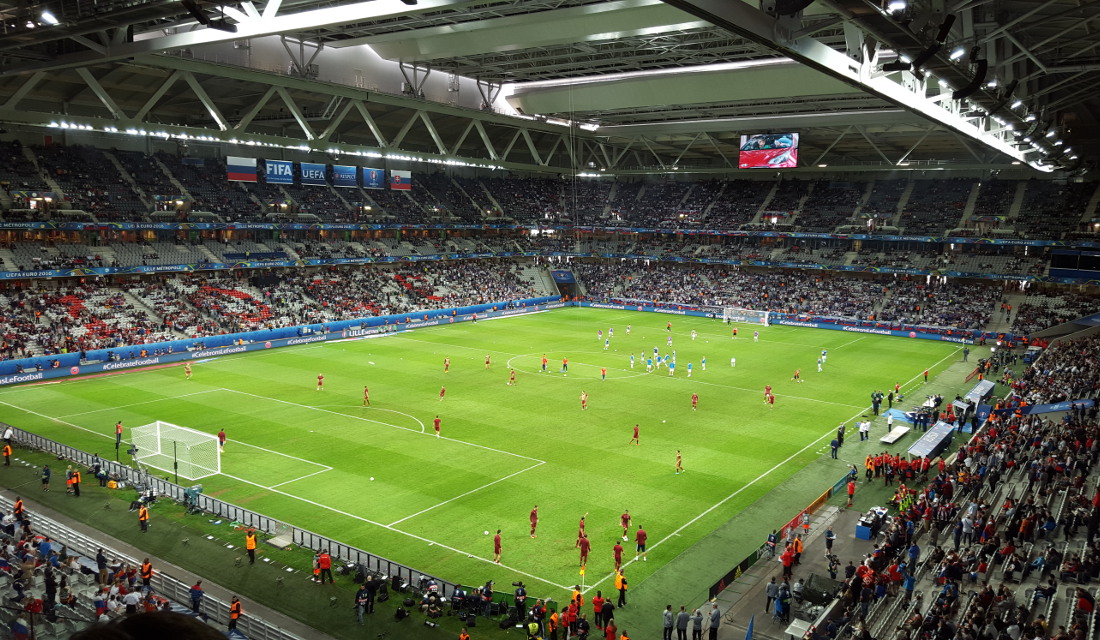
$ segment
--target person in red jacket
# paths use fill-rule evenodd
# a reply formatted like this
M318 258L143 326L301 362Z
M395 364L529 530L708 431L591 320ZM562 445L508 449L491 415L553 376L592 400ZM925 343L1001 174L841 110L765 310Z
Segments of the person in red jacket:
M332 566L332 559L327 551L322 551L318 557L320 573L320 583L324 585L326 576L327 576L329 582L334 584L334 580L331 568Z

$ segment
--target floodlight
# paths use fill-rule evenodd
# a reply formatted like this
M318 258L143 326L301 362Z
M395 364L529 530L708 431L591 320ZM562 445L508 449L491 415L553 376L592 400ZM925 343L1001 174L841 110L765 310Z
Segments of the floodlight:
M965 49L961 47L957 47L956 49L952 51L949 57L952 60L957 60L963 57L966 53Z
M1022 100L1016 99L1010 106L1010 108L1015 109L1023 105Z
M59 20L48 10L43 10L41 14L41 21L51 26L59 24Z

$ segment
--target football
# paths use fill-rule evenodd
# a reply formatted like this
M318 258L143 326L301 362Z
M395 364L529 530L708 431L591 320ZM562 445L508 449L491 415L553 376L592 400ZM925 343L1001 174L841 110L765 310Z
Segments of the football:
M489 531L487 530L485 530L484 533L484 535L489 535Z
M662 423L666 423L667 422L666 420L662 420Z
M370 477L369 479L370 481L374 481L375 478L374 477Z

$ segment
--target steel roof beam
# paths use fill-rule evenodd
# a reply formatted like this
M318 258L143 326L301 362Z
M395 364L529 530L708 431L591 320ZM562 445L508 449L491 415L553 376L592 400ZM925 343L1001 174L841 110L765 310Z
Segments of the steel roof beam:
M166 52L209 44L289 33L298 33L359 22L373 21L446 9L460 9L475 2L471 0L419 0L413 7L398 0L368 0L359 3L270 16L266 10L259 18L250 18L245 11L240 11L242 17L249 18L236 24L236 32L205 28L167 35L159 31L140 34L131 42L110 44L104 53L90 51L56 56L49 60L0 69L0 75L33 71L87 66L92 64L129 58L146 54Z

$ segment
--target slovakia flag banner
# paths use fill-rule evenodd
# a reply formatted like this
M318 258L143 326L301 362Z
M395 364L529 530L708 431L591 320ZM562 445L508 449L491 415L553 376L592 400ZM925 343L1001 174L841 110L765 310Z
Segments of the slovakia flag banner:
M390 190L411 190L411 182L412 176L411 171L406 171L390 170Z
M257 162L256 158L247 158L227 156L226 160L227 164L227 179L230 181L253 182L257 182Z

